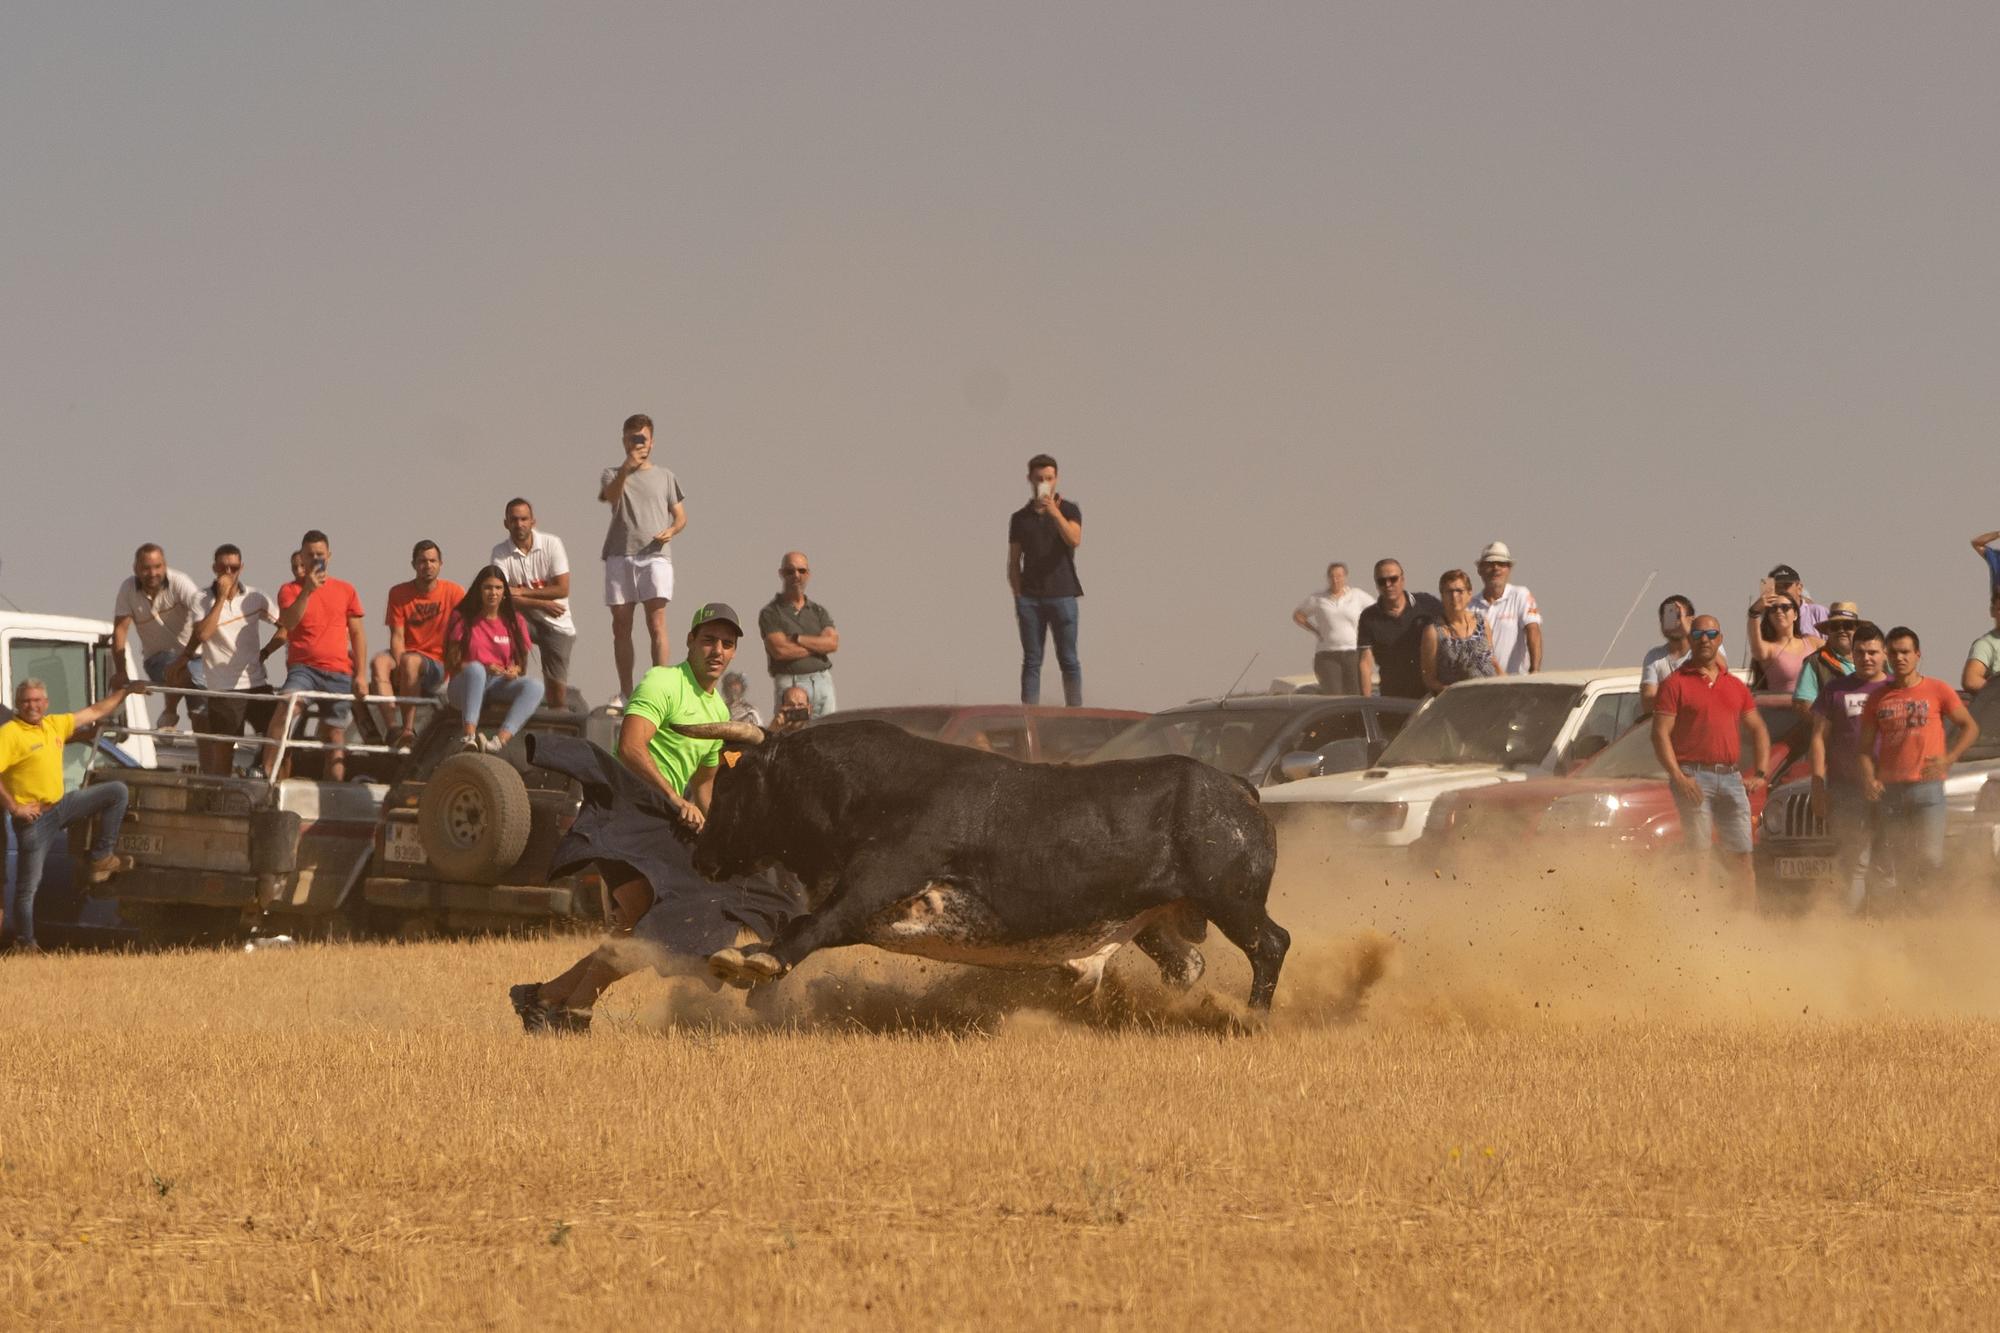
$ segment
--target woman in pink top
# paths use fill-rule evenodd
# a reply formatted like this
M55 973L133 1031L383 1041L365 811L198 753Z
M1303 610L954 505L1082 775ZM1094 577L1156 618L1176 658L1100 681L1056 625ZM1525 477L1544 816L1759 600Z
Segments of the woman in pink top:
M1785 594L1767 591L1750 607L1747 637L1753 661L1753 682L1764 690L1793 694L1806 661L1825 644L1821 638L1798 636L1800 609L1797 600Z
M497 753L519 731L541 702L545 683L525 673L531 641L526 623L515 609L505 576L496 566L485 566L451 616L446 629L445 665L449 678L447 697L463 718L465 748ZM490 741L482 742L476 728L487 697L508 704L506 716Z

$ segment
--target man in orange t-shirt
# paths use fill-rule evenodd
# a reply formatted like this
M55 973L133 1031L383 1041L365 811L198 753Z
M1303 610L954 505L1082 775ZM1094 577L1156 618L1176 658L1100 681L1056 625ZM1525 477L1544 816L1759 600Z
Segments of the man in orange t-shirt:
M373 691L376 695L435 696L445 683L444 644L447 621L465 595L462 587L441 577L442 552L435 542L423 539L413 548L411 562L415 579L393 586L388 593L386 621L390 636L389 651L377 655L372 662ZM403 749L414 741L414 703L394 706L401 722L393 743ZM378 704L386 732L393 717L390 709Z
M1857 756L1864 796L1878 803L1880 837L1900 887L1905 888L1937 874L1944 862L1946 823L1944 779L1949 768L1978 737L1979 728L1955 691L1943 681L1919 675L1920 641L1914 630L1898 625L1886 639L1892 680L1866 707ZM1946 745L1946 719L1959 727L1956 738Z
M308 692L364 697L367 686L363 669L368 661L362 604L353 585L327 574L331 546L323 532L314 528L303 535L300 549L292 557L293 580L280 587L277 598L287 651L287 673L278 693L282 696ZM341 747L352 711L348 700L315 700L309 706L320 710L324 739L329 745L324 773L329 781L344 781L346 752ZM293 713L274 708L265 753L255 773L272 778L277 743Z

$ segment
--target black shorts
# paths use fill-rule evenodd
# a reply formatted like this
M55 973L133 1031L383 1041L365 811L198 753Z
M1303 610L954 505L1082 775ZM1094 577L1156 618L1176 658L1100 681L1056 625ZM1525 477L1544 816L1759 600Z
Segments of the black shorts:
M228 699L207 699L206 723L203 729L210 732L231 736L243 735L246 723L254 736L267 732L278 704L273 689L267 686L232 692Z

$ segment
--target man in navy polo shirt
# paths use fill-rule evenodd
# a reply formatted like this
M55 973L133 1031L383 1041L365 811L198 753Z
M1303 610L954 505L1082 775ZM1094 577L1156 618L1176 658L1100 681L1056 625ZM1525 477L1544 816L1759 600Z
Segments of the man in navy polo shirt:
M1654 750L1666 771L1681 818L1685 840L1698 864L1707 862L1713 844L1722 848L1724 873L1745 907L1755 893L1749 793L1763 785L1768 773L1770 740L1751 693L1719 660L1723 632L1715 617L1697 616L1689 632L1690 659L1665 679L1656 695L1652 735ZM1742 730L1748 730L1754 747L1754 768L1747 776L1739 771Z

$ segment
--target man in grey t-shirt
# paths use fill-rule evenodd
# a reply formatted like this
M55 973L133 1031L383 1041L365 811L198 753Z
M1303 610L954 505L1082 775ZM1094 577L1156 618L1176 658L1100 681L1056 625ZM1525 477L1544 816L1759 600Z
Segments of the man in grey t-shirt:
M622 431L625 461L603 471L598 499L612 507L612 517L602 550L605 567L605 598L612 615L614 652L622 698L631 696L634 680L633 614L635 606L645 606L653 666L668 666L672 652L666 629L666 606L672 595L673 571L668 544L687 524L683 493L671 470L651 464L654 429L650 416L638 413L626 419Z

